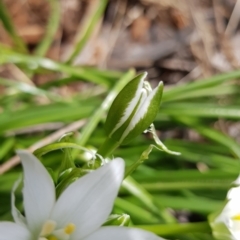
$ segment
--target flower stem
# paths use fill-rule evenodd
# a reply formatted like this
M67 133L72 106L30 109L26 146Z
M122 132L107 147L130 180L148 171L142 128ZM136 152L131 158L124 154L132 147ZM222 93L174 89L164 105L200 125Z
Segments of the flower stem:
M131 175L147 158L148 160L148 157L152 150L155 146L151 144L152 145L149 145L147 149L143 152L137 161L135 162L125 170L125 177L123 178L127 178L126 177Z
M106 158L108 156L120 145L119 142L113 140L109 138L106 138L106 139L102 145L100 147L97 152L99 154L104 158Z
M162 236L166 235L170 235L188 233L199 232L210 233L211 231L211 229L208 223L209 222L199 222L197 223L186 223L174 224L176 223L170 224L166 224L146 225L137 225L134 227L140 228L145 230L150 231L154 233Z

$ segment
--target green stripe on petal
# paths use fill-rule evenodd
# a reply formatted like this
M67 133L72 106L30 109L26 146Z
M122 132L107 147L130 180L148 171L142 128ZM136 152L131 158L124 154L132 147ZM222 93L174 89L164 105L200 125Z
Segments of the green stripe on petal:
M120 128L117 129L111 137L113 139L121 143L122 142L122 138L123 140L127 134L126 131L131 124L132 120L135 116L139 108L146 99L146 93L142 92L141 96L140 96L138 101L134 109L129 117Z
M124 145L125 144L140 134L149 127L154 120L158 112L162 97L163 89L163 82L160 82L157 88L154 89L150 94L142 105L141 105L136 113L127 129L125 130L122 141Z
M108 136L110 136L119 128L123 125L130 116L132 113L139 99L143 85L143 82L147 74L146 72L142 74L141 74L136 77L123 88L115 99L110 109L106 120L105 127Z

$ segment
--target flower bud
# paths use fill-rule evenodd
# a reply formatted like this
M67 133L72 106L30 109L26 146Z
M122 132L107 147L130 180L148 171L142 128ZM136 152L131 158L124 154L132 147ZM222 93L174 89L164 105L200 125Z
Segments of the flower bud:
M161 101L163 89L163 84L161 81L158 86L152 91L150 86L147 82L143 82L147 74L148 73L144 72L136 77L125 86L121 91L113 102L108 114L105 126L106 131L109 138L116 142L125 144L130 141L137 136L147 129L154 120L158 112Z

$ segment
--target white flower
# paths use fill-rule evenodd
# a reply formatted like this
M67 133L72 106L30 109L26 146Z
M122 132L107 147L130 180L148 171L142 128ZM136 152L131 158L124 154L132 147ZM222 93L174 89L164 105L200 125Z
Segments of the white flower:
M114 160L95 171L79 179L70 185L60 196L56 202L55 188L52 180L46 169L36 157L25 151L18 151L24 170L24 185L23 192L25 216L24 218L14 205L14 194L16 183L14 187L12 197L12 213L15 223L9 222L0 222L0 240L113 240L157 240L162 239L151 233L143 230L130 228L109 226L110 227L101 227L111 212L115 197L116 197L124 175L124 161L119 158Z
M223 209L220 213L212 214L212 216L210 216L210 224L212 228L215 238L221 240L240 240L240 186L233 188L229 190L227 197L227 202Z

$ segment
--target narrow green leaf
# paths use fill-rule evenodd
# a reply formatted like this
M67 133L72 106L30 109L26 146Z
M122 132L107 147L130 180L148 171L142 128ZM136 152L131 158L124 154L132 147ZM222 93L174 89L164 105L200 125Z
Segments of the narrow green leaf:
M94 83L103 85L108 87L112 83L100 74L98 75L96 74L96 70L93 74L88 68L71 66L51 60L47 58L44 58L36 56L32 56L16 53L11 51L7 49L2 49L0 57L0 64L10 63L19 64L23 64L29 69L35 71L39 68L50 70L55 72L59 72L67 74L70 76L74 76L79 78L83 80L89 81Z
M83 28L83 30L82 28L78 37L77 35L77 42L74 47L74 49L66 63L71 64L75 58L81 51L86 44L94 29L100 18L104 12L105 9L108 1L106 0L101 0L97 1L94 2L97 2L97 7L96 5L95 11L93 11L91 16L88 16L88 20Z
M51 10L51 12L49 15L48 25L47 26L45 35L39 44L36 48L34 52L36 55L40 56L44 56L47 52L49 48L50 47L56 33L57 32L60 21L60 2L57 0L51 0L47 2L49 2Z
M2 0L0 2L0 17L5 28L8 32L12 38L12 39L14 42L16 49L22 52L27 52L27 49L25 44L22 39L18 35L13 23L11 17L10 17L6 7L5 6Z

